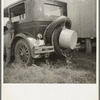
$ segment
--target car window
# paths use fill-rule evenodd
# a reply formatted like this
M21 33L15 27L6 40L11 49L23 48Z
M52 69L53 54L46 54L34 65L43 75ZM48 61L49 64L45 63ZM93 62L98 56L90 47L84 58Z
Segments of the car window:
M46 4L44 6L44 11L45 15L50 16L57 16L57 17L62 15L62 8L59 6L52 5Z
M18 22L24 20L26 18L25 9L25 4L23 3L21 4L20 4L11 8L10 11L11 17L11 21L14 22Z

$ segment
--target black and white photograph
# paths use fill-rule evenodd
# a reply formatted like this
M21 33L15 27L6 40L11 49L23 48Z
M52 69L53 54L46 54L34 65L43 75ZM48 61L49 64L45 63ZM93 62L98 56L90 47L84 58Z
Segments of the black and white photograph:
M97 40L96 35L97 37L96 24L96 0L4 0L3 9L3 25L4 29L3 38L3 74L3 82L6 83L57 83L74 84L83 83L81 84L87 83L91 83L96 84L96 58Z
M3 65L4 65L3 70L3 82L6 83L67 83L72 83L70 84L77 83L91 83L95 84L96 82L96 50L97 46L96 44L97 40L96 35L97 37L96 28L96 0L4 0L4 4L3 9L4 10L3 21L4 32L3 37L4 35L3 44L4 44L3 49L3 62L4 60Z
M98 22L99 24L98 14L99 0L1 0L1 99L4 100L98 100L99 94L98 88L99 86L99 57L99 27Z

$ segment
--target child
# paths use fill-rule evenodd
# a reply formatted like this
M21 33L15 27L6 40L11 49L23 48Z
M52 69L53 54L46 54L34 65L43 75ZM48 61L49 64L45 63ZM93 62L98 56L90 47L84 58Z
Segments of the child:
M6 53L6 65L10 62L11 52L11 44L14 37L14 31L12 26L12 22L10 21L8 21L6 25L7 29L5 32L4 40Z

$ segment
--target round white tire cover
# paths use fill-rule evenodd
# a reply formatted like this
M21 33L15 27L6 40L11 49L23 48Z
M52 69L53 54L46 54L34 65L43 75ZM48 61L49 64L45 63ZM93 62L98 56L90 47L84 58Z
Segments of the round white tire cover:
M77 41L77 33L75 31L67 29L65 29L61 31L59 38L59 44L61 48L67 48L74 49L76 47Z

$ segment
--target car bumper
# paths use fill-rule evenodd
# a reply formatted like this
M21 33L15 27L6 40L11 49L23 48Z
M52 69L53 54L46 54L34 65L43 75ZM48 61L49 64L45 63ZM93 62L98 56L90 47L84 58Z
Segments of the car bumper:
M50 53L54 52L54 47L52 46L37 46L33 48L32 53L32 57L35 58L41 58L43 56L47 56L45 57L49 56Z

